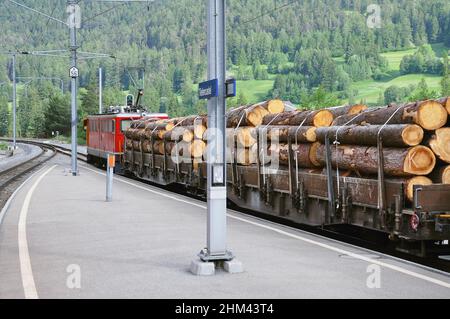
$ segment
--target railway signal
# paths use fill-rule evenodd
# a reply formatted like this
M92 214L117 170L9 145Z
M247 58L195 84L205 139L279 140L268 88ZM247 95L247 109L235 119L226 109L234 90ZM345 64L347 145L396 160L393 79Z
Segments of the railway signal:
M134 96L132 94L128 94L130 95L127 95L126 100L126 104L128 107L132 107L134 104Z

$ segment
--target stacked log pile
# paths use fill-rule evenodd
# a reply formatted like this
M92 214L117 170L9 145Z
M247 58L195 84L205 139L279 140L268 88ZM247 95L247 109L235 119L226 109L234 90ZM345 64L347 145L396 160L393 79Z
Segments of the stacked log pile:
M256 104L237 107L229 111L226 116L227 136L227 162L242 165L255 165L259 159L260 163L268 164L276 158L280 165L288 165L289 153L293 154L297 168L320 173L326 165L325 139L329 137L331 145L331 160L334 168L338 168L341 174L376 179L378 171L378 137L381 137L383 148L384 173L387 179L405 182L407 198L413 199L413 186L417 184L424 185L435 183L450 183L450 98L442 98L437 100L418 101L399 105L391 104L387 106L372 108L359 104L334 107L317 110L292 110L288 103L278 100L271 100ZM182 145L183 152L178 154L201 160L205 159L207 116L189 116L189 117L160 121L145 119L135 121L127 131L127 149L141 150L148 153L165 154L173 154L174 145ZM268 143L257 142L258 136Z
M172 156L176 155L178 149L178 155L190 158L197 162L205 160L205 152L208 138L205 133L207 129L207 116L194 116L165 120L157 120L145 118L134 122L125 133L127 139L126 144L127 150L141 151L145 153L154 153L160 155L167 155ZM230 110L227 114L227 136L236 137L238 144L242 150L237 155L237 160L239 164L246 165L252 164L256 162L256 152L254 149L256 145L255 132L255 127L260 125L265 115L280 113L284 111L286 107L284 102L280 100L271 100L265 102L252 105L243 106ZM233 142L227 145L228 150L227 154L230 155ZM228 162L232 161L231 155L227 157Z
M285 102L275 99L252 105L243 106L230 110L227 114L227 119L226 123L227 129L227 162L230 163L235 162L240 165L251 165L257 163L257 156L258 152L257 147L257 136L256 132L257 128L261 126L265 117L270 116L276 116L282 114L287 108Z
M129 129L125 132L126 140L126 149L155 154L173 156L178 154L178 156L201 159L206 145L203 139L203 135L207 128L207 116L190 116L190 117L170 119L171 120L157 120L144 118L140 120L132 122Z
M347 107L340 107L311 112L297 111L283 114L277 117L267 115L262 122L268 126L269 133L276 125L280 130L280 141L297 138L292 147L300 168L323 168L326 164L325 138L329 137L331 144L331 160L334 167L347 174L369 178L377 178L379 157L377 145L379 134L381 138L383 147L384 174L388 178L404 182L406 186L406 195L409 200L413 199L413 185L426 185L434 183L450 183L450 127L448 126L450 97L437 100L428 100L368 109L360 106L354 111ZM287 164L287 146L281 143L277 146L271 145L269 150L278 154L280 164ZM315 128L314 133L306 134L310 132L309 125ZM315 135L316 141L306 138ZM301 132L300 136L292 132ZM303 125L299 130L298 125Z

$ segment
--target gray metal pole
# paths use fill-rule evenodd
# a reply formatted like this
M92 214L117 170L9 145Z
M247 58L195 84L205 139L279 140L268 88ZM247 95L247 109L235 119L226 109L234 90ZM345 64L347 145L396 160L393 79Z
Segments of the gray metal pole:
M227 196L226 185L225 146L225 111L226 107L225 96L225 0L208 0L208 41L207 45L208 63L208 80L218 79L218 96L208 99L208 119L209 127L216 130L211 139L208 140L209 147L207 149L207 167L208 171L207 178L207 252L200 253L200 258L205 261L218 260L230 260L234 257L226 248L226 200ZM222 176L223 185L220 185L220 176Z
M77 125L78 121L77 112L77 78L73 77L71 79L71 133L72 137L71 156L71 167L73 176L78 176L77 157ZM74 20L69 26L70 30L70 49L72 53L72 67L77 67L77 54L76 31L76 25ZM70 0L68 2L69 5L75 5L76 1ZM75 21L75 14L73 14L73 18Z
M13 150L17 149L16 148L16 114L17 100L16 93L17 95L16 84L16 55L14 54L12 55L13 71L12 77L13 79Z
M103 84L102 73L102 69L100 66L99 71L99 114L102 114L102 94Z

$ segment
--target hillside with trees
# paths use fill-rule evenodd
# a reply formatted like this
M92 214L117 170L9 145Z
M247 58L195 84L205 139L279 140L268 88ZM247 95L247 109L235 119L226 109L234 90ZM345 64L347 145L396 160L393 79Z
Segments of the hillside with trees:
M313 108L334 105L344 101L356 101L372 81L394 82L377 94L375 104L443 95L449 95L448 49L450 45L450 2L446 0L424 1L396 0L303 0L299 1L263 0L228 1L227 49L229 75L239 79L239 96L229 101L231 106L269 97L281 97L303 107ZM97 75L99 65L104 69L104 105L124 104L125 92L134 92L142 86L145 90L144 102L153 111L166 111L173 117L205 111L204 103L197 99L196 84L206 79L206 56L205 1L191 0L159 0L147 3L109 4L87 1L80 2L84 24L79 32L80 50L113 54L116 58L80 61L80 117L96 111ZM19 79L19 135L24 136L48 136L56 130L65 135L69 124L65 122L68 104L67 59L48 57L19 56L17 72L19 77L34 77L43 75L65 79L65 92L61 93L58 81L34 81L27 83ZM68 48L68 30L54 22L2 0L0 4L0 21L2 28L0 39L2 50L51 50ZM6 56L0 55L0 106L0 135L6 135L9 125L8 117L11 86L11 60ZM65 20L65 2L53 0L21 0L24 4ZM367 6L377 2L381 9L381 28L369 28ZM411 85L395 85L394 81L399 76L417 76ZM406 50L410 53L402 55L394 68L388 54ZM429 88L421 75L436 78L439 88Z

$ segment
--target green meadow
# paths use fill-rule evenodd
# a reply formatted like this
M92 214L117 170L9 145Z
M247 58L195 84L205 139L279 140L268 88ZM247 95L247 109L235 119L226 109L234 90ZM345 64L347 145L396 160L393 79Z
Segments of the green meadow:
M424 78L429 88L438 92L440 89L440 84L441 76L422 74L415 74L401 75L399 71L402 58L406 55L414 54L416 48L406 50L387 52L380 54L387 59L389 66L389 73L391 77L383 81L367 80L354 82L351 86L355 93L355 102L363 101L367 103L376 103L380 94L383 94L385 89L392 85L396 85L400 87L406 87L412 84L416 85ZM275 75L270 74L270 80L259 80L237 81L238 93L242 91L249 102L257 102L263 100L267 95L273 86ZM431 45L437 55L441 55L444 50L449 50L441 43ZM333 59L339 64L344 64L344 57L337 57Z

